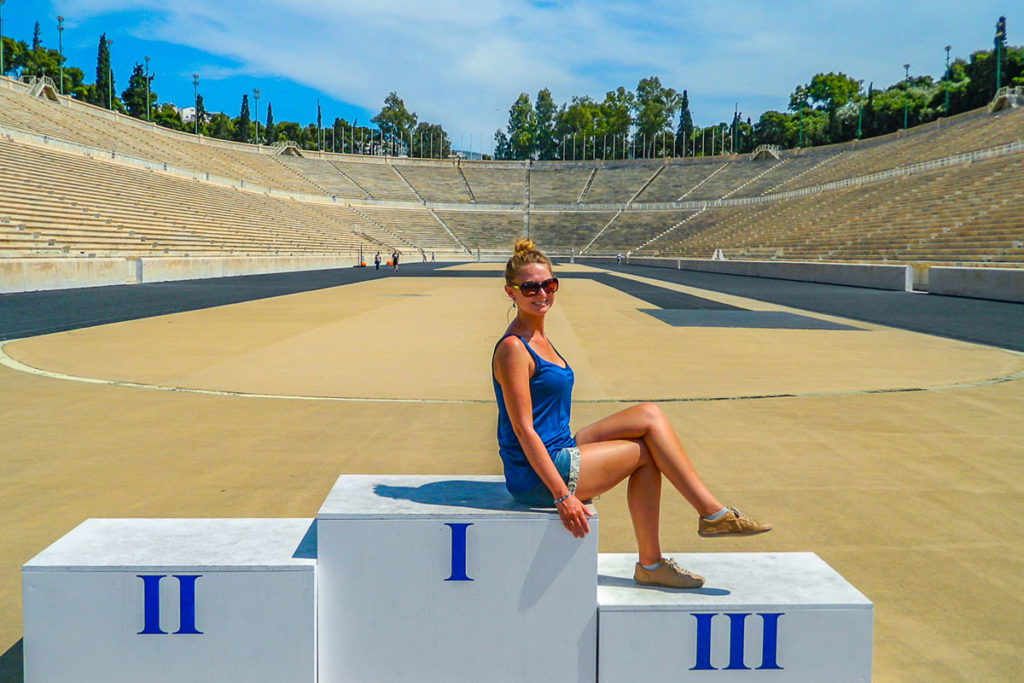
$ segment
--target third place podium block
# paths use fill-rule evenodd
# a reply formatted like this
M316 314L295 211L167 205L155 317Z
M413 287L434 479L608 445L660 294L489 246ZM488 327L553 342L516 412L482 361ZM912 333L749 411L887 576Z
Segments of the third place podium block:
M730 682L799 681L834 683L871 680L873 604L814 553L716 553L672 555L679 565L706 577L705 587L694 590L672 590L637 586L632 582L634 555L602 554L599 559L599 596L600 626L599 681L606 683L665 680Z
M516 504L505 490L502 477L373 476L341 476L317 514L318 566L319 683L347 681L528 681L533 680L594 681L596 676L597 610L597 517L591 518L591 533L581 540L568 535L554 510L533 510Z

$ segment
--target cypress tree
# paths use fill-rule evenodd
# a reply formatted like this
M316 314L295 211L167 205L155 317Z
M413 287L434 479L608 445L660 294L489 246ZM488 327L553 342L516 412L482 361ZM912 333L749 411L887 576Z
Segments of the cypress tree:
M110 62L110 54L105 32L100 36L98 48L95 86L91 103L106 108L112 108L112 94L114 85Z
M273 144L276 140L274 125L274 120L272 110L272 106L270 102L267 103L267 113L265 129L265 136L268 144Z
M202 94L197 94L196 99L196 108L195 115L198 122L198 127L200 132L202 134L204 125L207 121L207 113L205 109L203 98Z
M678 127L676 132L677 154L684 155L688 138L693 126L691 113L689 108L688 95L687 90L684 89L680 102L680 117Z
M243 94L240 114L235 123L235 127L234 140L240 142L251 142L251 129L250 131L251 121L250 112L247 94Z

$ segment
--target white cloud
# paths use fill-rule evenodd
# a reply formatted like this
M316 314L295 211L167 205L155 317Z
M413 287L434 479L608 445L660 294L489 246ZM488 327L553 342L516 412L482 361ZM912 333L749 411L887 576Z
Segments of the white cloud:
M584 93L599 98L619 84L631 89L642 76L658 75L666 86L689 90L695 117L701 122L729 118L734 100L784 108L790 91L819 71L837 70L884 86L902 77L901 63L913 63L912 72L938 74L944 58L943 44L954 43L956 55L987 46L1001 2L980 0L968 6L950 1L910 0L898 3L870 0L854 3L741 1L696 3L673 0L528 2L524 0L405 0L338 3L334 0L260 0L216 3L205 0L67 0L61 7L79 17L132 10L148 12L145 35L235 60L246 73L292 79L369 110L377 110L388 92L394 89L422 119L441 123L455 134L488 134L506 122L508 108L520 92L534 93L547 86L559 102Z

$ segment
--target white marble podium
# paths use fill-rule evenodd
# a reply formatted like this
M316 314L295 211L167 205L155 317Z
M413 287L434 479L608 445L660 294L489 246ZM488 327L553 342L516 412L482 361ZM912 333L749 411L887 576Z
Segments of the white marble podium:
M599 671L601 683L631 682L644 680L741 681L870 681L871 674L873 606L869 600L813 553L713 553L671 555L680 565L708 579L703 589L673 590L637 586L632 579L635 555L601 554L598 561L598 593L600 628Z
M315 681L316 672L315 595L315 547L302 542L309 541L310 519L89 519L71 531L23 566L24 659L26 683L183 683Z
M349 681L528 681L532 680L595 681L597 618L596 608L597 516L591 518L591 533L583 540L568 535L554 510L532 510L516 504L507 493L501 477L378 476L341 476L317 514L319 595L319 682Z
M656 680L713 681L868 681L871 674L873 604L813 553L728 553L672 554L681 565L707 577L702 589L677 590L637 586L632 579L635 554L597 554L598 518L591 518L591 534L576 540L563 527L554 509L529 509L512 501L500 477L348 475L339 477L314 520L304 519L91 519L78 526L23 566L24 661L26 683L221 683L228 680L260 683L576 681L610 683Z

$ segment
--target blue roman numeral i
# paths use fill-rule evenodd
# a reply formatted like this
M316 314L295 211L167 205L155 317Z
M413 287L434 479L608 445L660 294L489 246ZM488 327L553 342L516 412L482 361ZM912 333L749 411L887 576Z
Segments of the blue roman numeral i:
M467 536L467 528L473 523L445 523L451 530L451 575L444 581L472 581L473 579L467 576L466 571Z

